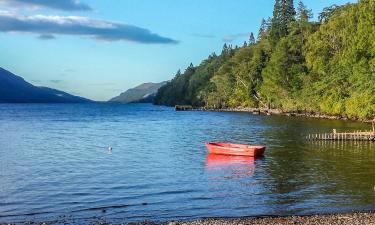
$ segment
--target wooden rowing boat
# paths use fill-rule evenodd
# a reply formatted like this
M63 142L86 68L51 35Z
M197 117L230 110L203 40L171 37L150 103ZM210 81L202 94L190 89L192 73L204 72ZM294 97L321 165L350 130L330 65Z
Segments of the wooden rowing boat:
M254 146L241 144L237 144L220 142L210 142L205 144L207 145L206 146L209 152L209 153L214 154L229 155L248 156L254 157L263 155L266 148L265 146Z

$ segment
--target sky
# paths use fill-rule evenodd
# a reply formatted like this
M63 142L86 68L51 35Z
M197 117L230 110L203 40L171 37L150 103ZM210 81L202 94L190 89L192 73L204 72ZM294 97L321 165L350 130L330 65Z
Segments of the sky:
M130 88L146 82L160 82L172 79L178 69L184 70L190 63L197 65L210 54L214 52L219 53L225 42L241 46L244 41L248 39L250 31L257 35L261 19L272 16L274 0L129 0L0 0L0 66L20 76L34 85L51 87L94 100L105 101ZM315 20L323 8L335 4L340 5L349 2L356 2L356 0L305 0L304 3L313 11Z

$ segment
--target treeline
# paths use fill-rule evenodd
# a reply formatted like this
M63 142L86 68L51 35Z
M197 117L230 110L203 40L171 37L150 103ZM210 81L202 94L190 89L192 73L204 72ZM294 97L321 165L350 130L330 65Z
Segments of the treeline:
M375 117L375 0L361 0L357 3L340 6L334 5L326 8L320 13L318 22L311 22L312 12L300 1L296 8L291 0L276 0L274 8L273 17L262 21L257 39L251 34L249 39L240 48L225 44L220 55L212 54L198 66L190 65L182 74L179 70L174 79L161 88L156 95L155 104L169 105L184 104L214 108L244 107L276 108L285 111L310 111L362 119Z

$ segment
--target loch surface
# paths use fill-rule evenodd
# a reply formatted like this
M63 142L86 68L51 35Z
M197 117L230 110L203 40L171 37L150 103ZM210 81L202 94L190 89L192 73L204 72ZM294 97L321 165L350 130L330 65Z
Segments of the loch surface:
M371 129L371 125L351 122L275 116L252 115L248 113L214 112L177 112L172 108L142 104L117 105L113 104L0 104L0 222L49 221L61 221L85 223L100 220L116 223L149 220L162 222L172 220L190 220L207 217L237 217L241 216L307 214L375 209L375 142L308 142L304 138L307 133L329 132L334 128L340 131ZM251 158L208 155L204 145L205 141L226 141L267 145L265 157L255 160ZM110 145L114 150L108 151Z

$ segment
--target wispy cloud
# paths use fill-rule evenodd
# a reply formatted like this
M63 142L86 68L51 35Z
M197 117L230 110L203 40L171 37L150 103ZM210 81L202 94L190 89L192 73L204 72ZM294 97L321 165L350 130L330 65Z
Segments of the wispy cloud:
M16 13L12 13L7 11L0 11L0 32L18 32L35 34L45 39L49 39L54 38L55 35L67 35L82 36L98 40L113 41L129 41L148 44L174 44L178 43L176 40L153 33L146 29L131 25L102 20L91 19L86 17L72 16L53 16L37 15L27 16Z
M210 34L205 34L193 33L192 36L202 38L215 38L215 36Z
M53 79L55 80L50 80L51 83L58 84L64 82L61 80Z
M16 6L39 7L44 7L61 10L70 11L91 11L92 9L88 4L82 3L78 0L0 0L0 3L4 3L10 5Z
M48 40L55 39L55 37L53 35L49 34L41 34L38 38L42 40Z
M246 38L247 36L247 39L250 35L250 31L249 33L239 33L225 36L222 40L224 41L222 42L230 43L239 38Z
M87 85L94 86L113 86L117 84L113 82L107 82L105 83L90 83Z

